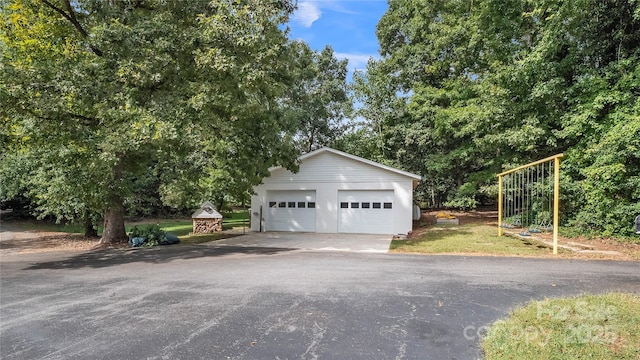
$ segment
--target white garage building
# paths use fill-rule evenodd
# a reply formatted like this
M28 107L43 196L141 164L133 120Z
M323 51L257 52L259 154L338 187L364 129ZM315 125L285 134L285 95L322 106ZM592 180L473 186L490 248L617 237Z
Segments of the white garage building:
M333 149L325 147L299 157L300 165L298 173L293 173L281 167L270 168L270 176L263 180L263 184L256 187L251 202L251 226L253 231L280 231L338 233L389 234L407 234L412 228L413 191L421 179L420 176L390 167Z

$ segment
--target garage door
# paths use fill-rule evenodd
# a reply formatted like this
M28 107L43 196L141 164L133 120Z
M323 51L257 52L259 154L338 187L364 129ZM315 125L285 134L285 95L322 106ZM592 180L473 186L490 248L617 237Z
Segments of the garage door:
M316 196L315 191L268 191L267 194L268 207L265 222L266 231L284 231L307 232L316 232Z
M393 220L394 195L393 190L384 190L380 191L338 191L339 202L338 211L338 232L347 233L391 234L394 234L393 230L394 218Z

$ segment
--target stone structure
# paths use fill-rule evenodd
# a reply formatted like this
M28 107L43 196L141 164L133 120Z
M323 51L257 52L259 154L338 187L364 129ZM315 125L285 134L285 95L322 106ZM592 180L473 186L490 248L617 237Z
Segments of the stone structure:
M193 226L193 234L202 234L218 232L222 231L222 222L223 216L219 212L215 210L214 206L208 201L201 205L200 209L192 214Z
M436 224L440 225L441 224L451 224L458 225L460 220L451 214L442 212L439 212L436 216Z

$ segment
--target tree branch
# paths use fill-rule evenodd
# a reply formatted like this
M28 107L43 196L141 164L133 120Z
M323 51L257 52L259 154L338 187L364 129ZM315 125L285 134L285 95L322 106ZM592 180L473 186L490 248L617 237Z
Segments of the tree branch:
M70 118L79 120L83 121L82 125L89 126L93 124L98 124L100 120L98 118L88 117L83 115L67 112L63 114ZM41 114L28 107L25 107L21 110L25 111L35 118L42 120L51 121L56 121L60 119L58 119L49 117Z
M64 0L65 5L68 13L62 9L56 6L47 0L41 0L41 2L60 14L76 28L84 38L88 38L89 35L79 22L76 17L72 7L69 0ZM102 56L103 55L102 51L93 46L94 45L88 44L93 53L98 56Z
M96 124L100 121L96 118L95 118L84 116L79 114L69 113L66 114L72 118L73 118L84 121L83 122L83 125L87 126L92 124Z
M84 29L78 21L72 8L69 0L65 0L65 4L69 15L70 20L74 26L84 37L88 37L88 33Z
M61 9L57 7L48 1L46 0L41 0L43 3L60 14L66 19L71 22L73 22L72 21L68 14Z

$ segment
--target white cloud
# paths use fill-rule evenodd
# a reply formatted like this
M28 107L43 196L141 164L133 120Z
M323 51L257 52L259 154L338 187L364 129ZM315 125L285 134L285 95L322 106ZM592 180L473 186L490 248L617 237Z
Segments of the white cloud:
M352 70L361 69L365 69L368 62L370 58L377 59L378 55L367 54L349 53L345 53L335 52L334 54L336 58L341 59L345 59L345 58L349 60L348 67Z
M315 21L319 19L322 13L316 3L312 2L305 1L300 3L299 3L297 9L292 16L292 20L299 23L305 27L310 27Z
M345 1L337 0L316 0L321 7L343 14L356 15L359 13L348 9L344 6ZM356 2L353 0L346 1L351 3ZM372 0L365 0L370 1Z

